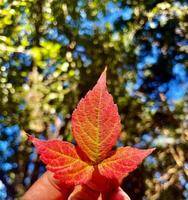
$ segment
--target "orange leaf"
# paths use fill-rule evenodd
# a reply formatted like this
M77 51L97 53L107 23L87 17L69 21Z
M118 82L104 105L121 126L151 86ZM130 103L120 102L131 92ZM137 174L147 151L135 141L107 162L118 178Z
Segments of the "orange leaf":
M146 150L129 147L122 147L118 149L117 150L111 157L110 157L106 159L98 165L99 172L104 176L111 179L115 178L116 179L120 181L126 176L128 175L128 173L132 171L137 168L137 167L142 161L142 160L154 151L154 147L153 149L148 149Z
M70 143L58 140L57 139L45 141L37 139L33 136L29 136L29 138L35 146L37 150L40 155L40 159L47 165L47 169L55 173L54 177L63 182L66 184L73 185L82 184L87 182L91 178L93 170L94 170L93 166L89 165L85 162L81 160L77 153L75 148L74 145L70 144Z
M118 112L117 106L114 104L112 96L108 92L106 86L106 69L100 77L97 83L93 89L87 93L85 97L80 101L72 116L72 126L73 134L79 146L82 150L88 157L92 161L95 163L98 163L107 157L109 152L115 144L121 130L120 119Z

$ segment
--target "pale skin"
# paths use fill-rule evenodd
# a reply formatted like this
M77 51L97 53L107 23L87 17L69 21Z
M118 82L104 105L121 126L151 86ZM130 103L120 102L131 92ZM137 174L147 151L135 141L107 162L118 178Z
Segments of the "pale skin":
M53 175L51 172L47 171L34 183L24 195L21 199L22 200L90 200L131 200L128 196L120 187L113 191L108 192L108 194L105 194L101 195L97 192L91 188L87 186L83 186L77 185L79 186L74 187L74 189L67 188L61 184L55 179L54 180Z

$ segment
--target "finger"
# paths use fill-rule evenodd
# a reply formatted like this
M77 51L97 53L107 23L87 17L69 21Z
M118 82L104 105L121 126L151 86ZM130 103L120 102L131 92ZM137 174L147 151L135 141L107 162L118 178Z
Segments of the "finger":
M95 191L84 185L79 185L75 187L75 188L69 197L68 200L97 200L100 194L99 192Z
M110 191L107 193L102 193L102 200L131 200L129 196L119 187L117 189L112 191L111 193Z
M116 191L111 194L110 200L131 200L129 196L119 187Z
M65 188L67 187L61 185L61 188L59 183L53 178L53 174L52 173L47 171L34 183L24 195L21 199L22 200L42 200L46 199L51 200L66 200L71 192L69 188Z

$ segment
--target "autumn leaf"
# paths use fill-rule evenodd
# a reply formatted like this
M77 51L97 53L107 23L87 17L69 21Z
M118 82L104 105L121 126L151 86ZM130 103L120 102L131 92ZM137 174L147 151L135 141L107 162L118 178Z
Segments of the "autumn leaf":
M80 148L81 148L91 161L98 163L107 157L112 147L116 142L121 130L120 119L118 112L117 106L113 102L113 98L108 92L106 86L106 69L102 74L94 88L86 94L85 98L81 99L77 107L73 113L72 118L72 127L73 135Z
M125 177L129 173L137 168L137 167L142 161L142 160L150 154L151 154L154 149L155 148L146 150L129 147L122 147L118 149L117 150L111 157L110 157L101 162L98 167L99 168L99 172L104 176L111 179L115 178L118 180L120 180Z
M64 183L69 184L75 185L81 183L86 183L91 178L93 170L94 170L93 166L89 165L83 161L81 160L76 151L76 150L75 146L70 143L62 141L56 139L47 141L43 141L35 138L31 136L29 136L29 138L35 146L37 148L38 152L40 155L40 159L47 165L47 169L50 171L54 172L55 176L54 177L60 180L63 180Z
M73 135L77 143L77 147L68 142L57 140L58 139L45 141L37 139L31 135L29 138L36 147L42 161L47 165L47 169L53 172L55 178L68 185L79 185L86 184L95 188L95 190L103 192L109 189L108 185L118 188L122 179L128 175L132 171L142 162L144 158L148 156L154 149L148 149L146 150L129 147L122 147L112 152L112 148L115 144L119 136L121 130L120 119L117 107L107 89L106 84L106 70L104 70L97 83L92 90L88 92L84 98L79 103L72 115L72 129Z

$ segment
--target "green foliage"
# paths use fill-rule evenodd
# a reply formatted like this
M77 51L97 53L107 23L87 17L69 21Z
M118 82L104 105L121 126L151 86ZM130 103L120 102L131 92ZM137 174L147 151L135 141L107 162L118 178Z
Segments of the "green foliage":
M177 100L173 95L169 99L169 91L174 80L179 83L179 90L185 90L187 79L179 77L174 73L176 64L181 65L185 73L187 73L187 61L188 17L186 1L169 0L164 2L156 0L131 1L117 0L110 1L56 0L2 0L0 5L0 122L5 126L20 125L20 142L15 154L11 156L12 162L17 162L17 167L13 170L4 171L0 170L1 179L5 185L9 196L15 199L21 195L37 178L40 173L41 164L38 160L29 157L33 150L27 142L25 132L49 138L59 137L71 141L70 117L76 104L94 84L105 66L108 66L108 86L118 105L123 127L120 143L131 145L138 143L143 147L156 146L158 149L153 157L145 163L143 170L134 172L124 181L123 186L133 199L186 199L187 167L188 159L186 154L188 137L187 122L187 93ZM146 60L147 56L152 54L156 61ZM0 139L4 141L8 139L1 132ZM29 168L30 163L34 164L34 170ZM126 16L127 9L131 11L130 16ZM114 20L108 17L117 14ZM52 125L57 128L52 131ZM10 181L3 177L8 176ZM113 4L109 9L109 3ZM113 12L109 11L113 7Z

